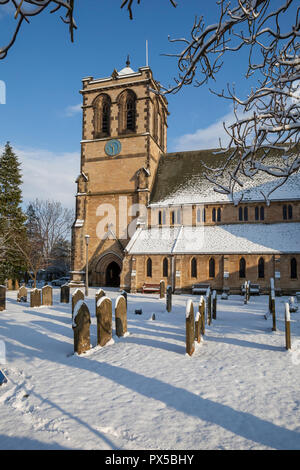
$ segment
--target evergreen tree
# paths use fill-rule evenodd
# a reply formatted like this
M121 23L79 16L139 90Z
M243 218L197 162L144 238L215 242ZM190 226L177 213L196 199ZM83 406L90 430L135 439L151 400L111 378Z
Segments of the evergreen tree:
M0 236L5 237L7 241L5 246L4 255L0 261L0 281L3 282L6 278L15 280L19 278L21 272L25 267L25 263L24 258L20 252L16 247L14 242L22 243L22 239L26 236L26 232L24 224L26 219L21 209L22 197L21 186L22 182L20 168L20 164L17 157L8 141L0 158Z

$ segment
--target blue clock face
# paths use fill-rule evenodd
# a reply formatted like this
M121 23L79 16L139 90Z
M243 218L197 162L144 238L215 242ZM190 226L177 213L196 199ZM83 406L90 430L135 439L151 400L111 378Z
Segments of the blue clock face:
M115 156L119 154L121 150L121 143L120 141L116 139L112 139L107 142L105 146L105 153L109 156Z

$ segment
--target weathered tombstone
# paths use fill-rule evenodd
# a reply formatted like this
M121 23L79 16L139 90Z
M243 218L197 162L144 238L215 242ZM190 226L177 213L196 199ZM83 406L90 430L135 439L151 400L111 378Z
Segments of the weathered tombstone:
M275 293L276 292L272 291L273 293L271 299L271 305L272 319L273 323L272 327L272 331L276 331L276 320L275 303Z
M122 290L120 294L121 295L125 298L126 302L126 308L127 306L127 292L124 290Z
M13 290L13 283L12 279L8 279L7 282L7 290Z
M197 311L195 317L195 342L196 340L199 344L201 340L201 316L200 311Z
M124 336L127 331L127 314L126 301L124 297L123 296L119 296L116 300L115 309L115 318L116 334L119 338L120 337Z
M194 313L193 304L191 300L188 300L186 308L186 353L191 356L193 353L195 349L195 332Z
M166 310L169 312L171 312L172 308L172 288L169 284L167 287L166 304Z
M79 300L84 300L84 294L80 289L76 289L72 295L72 319L73 317L74 311L76 304Z
M201 327L201 335L203 336L205 333L205 300L203 296L200 297L199 306L200 317Z
M48 285L45 285L42 289L42 305L51 306L53 305L53 296L52 287Z
M65 284L61 286L60 297L60 302L63 303L69 303L70 295L70 288L68 284Z
M90 349L90 326L91 322L89 309L83 300L77 302L73 314L73 319L72 326L74 334L74 352L78 354L82 354Z
M212 296L212 318L215 319L217 318L217 294L215 290L214 289Z
M212 320L211 303L211 291L209 286L206 292L206 296L207 312L207 324L210 325Z
M36 288L30 291L30 307L34 308L35 307L40 307L41 305L41 290Z
M6 308L6 287L2 285L0 285L0 311L4 311Z
M247 281L245 281L244 286L244 304L247 304L248 302L248 285Z
M287 303L285 303L285 332L286 346L286 350L291 349L291 338L290 321L290 315L289 304Z
M106 295L103 289L100 288L96 293L95 296L95 307L96 305L95 311L97 311L97 304L99 299L106 296Z
M24 285L19 288L17 296L17 301L20 302L27 302L27 289Z
M111 340L112 336L112 301L108 297L104 296L99 298L97 304L96 308L97 326L97 344L103 347L107 344L107 342Z
M160 282L160 298L164 298L165 296L165 282L166 281L162 280Z

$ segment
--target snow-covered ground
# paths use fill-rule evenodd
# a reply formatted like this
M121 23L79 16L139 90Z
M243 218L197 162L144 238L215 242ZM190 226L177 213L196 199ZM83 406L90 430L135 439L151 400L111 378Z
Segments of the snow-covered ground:
M272 332L272 318L264 319L268 303L268 296L252 297L248 305L244 305L241 296L232 296L227 300L218 300L217 318L209 328L192 358L185 354L185 307L187 299L192 297L196 309L199 298L195 296L173 296L173 311L167 314L164 300L159 300L157 295L128 295L128 326L129 336L119 339L114 336L114 343L102 348L95 348L87 354L79 356L73 354L73 334L71 324L71 304L59 304L59 289L54 289L54 306L31 309L28 304L17 304L15 292L8 292L7 310L0 313L0 338L6 345L6 363L1 366L9 381L0 387L0 449L225 449L300 449L300 311L291 315L292 351L285 351L284 319L284 298L276 298L277 332ZM91 335L92 347L96 346L95 289L90 289L87 301L92 316ZM107 289L114 305L119 290ZM143 315L134 315L136 308L143 308ZM150 320L154 312L157 319Z

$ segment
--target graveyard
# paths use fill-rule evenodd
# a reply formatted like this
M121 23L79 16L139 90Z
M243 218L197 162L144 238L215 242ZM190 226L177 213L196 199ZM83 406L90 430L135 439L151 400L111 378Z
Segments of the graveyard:
M84 289L48 288L41 291L7 291L1 316L2 361L0 367L7 380L0 387L1 418L0 423L0 449L116 449L120 450L145 449L254 449L300 449L300 407L299 390L300 368L300 310L290 312L290 344L287 349L285 308L289 298L270 295L249 296L245 285L245 295L231 295L227 298L213 292L209 309L206 295L173 295L169 299L161 292L121 296L118 288L90 288L88 298L84 294Z

